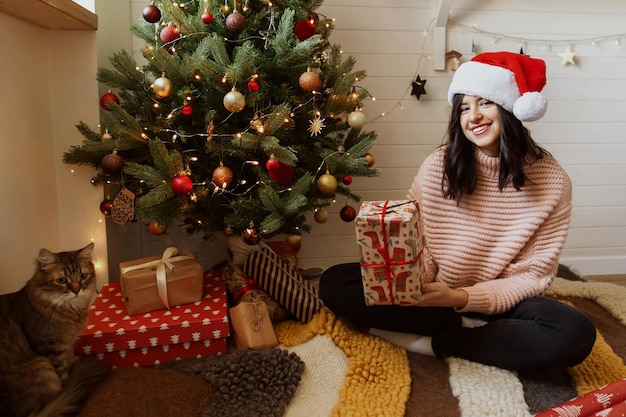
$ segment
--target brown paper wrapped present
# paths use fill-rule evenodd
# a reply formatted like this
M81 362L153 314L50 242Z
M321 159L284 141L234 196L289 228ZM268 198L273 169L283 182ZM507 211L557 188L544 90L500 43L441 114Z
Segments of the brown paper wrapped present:
M200 301L203 296L203 278L204 272L202 266L198 263L193 255L180 255L177 248L168 247L161 256L148 257L120 263L121 284L124 300L128 314L133 315Z
M270 347L275 347L278 343L274 329L267 310L266 304L260 300L256 300L251 302L241 302L237 305L229 309L230 318L233 328L233 334L237 349L241 350Z

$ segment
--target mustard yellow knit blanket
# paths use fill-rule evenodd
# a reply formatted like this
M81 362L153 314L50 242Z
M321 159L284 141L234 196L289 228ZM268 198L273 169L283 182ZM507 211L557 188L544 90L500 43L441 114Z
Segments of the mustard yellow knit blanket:
M406 351L377 337L359 332L336 316L328 308L323 308L308 324L292 321L276 324L275 329L279 342L286 347L300 345L320 335L330 338L338 348L342 350L348 360L345 379L338 395L338 400L331 412L331 417L404 417L405 407L410 391L410 372ZM314 409L307 415L315 415Z

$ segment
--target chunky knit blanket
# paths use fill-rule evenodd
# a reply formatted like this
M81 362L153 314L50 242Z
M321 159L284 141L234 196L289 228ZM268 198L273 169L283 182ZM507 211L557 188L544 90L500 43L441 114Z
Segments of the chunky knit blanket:
M325 392L316 392L314 403L326 405L321 408L309 408L308 416L314 416L441 417L527 417L622 378L626 377L626 367L623 360L626 355L626 288L611 284L574 281L556 278L547 295L572 304L586 313L594 320L598 329L597 342L590 356L581 364L572 368L522 373L513 372L452 357L446 361L405 352L374 336L360 333L324 308L308 325L286 321L276 327L278 339L289 349L301 348L297 352L307 362L306 344L316 345L319 338L333 341L332 346L327 348L324 360L328 363L316 364L322 374L328 374L331 368L345 370L345 377L338 393L332 386ZM300 397L313 393L305 387L308 376L305 371L301 386L286 411L286 416L300 416L305 408Z

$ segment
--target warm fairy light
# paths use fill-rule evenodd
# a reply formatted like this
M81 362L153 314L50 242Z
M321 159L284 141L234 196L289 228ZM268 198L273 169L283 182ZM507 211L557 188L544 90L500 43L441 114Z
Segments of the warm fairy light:
M226 75L222 78L222 83L226 83L227 80Z
M240 139L242 138L242 133L237 133L236 136L239 140Z
M250 165L256 166L260 165L259 161L253 160L249 160L251 161L246 161L247 164L252 164Z
M201 76L197 74L193 77L197 80L201 80Z
M159 108L159 104L158 103L154 103L153 106L155 108Z
M73 174L75 172L74 169L71 169L70 172L71 173Z
M187 96L186 99L187 101L191 101L192 99L192 97L191 96Z
M141 137L144 139L148 139L148 137L145 133L141 133Z

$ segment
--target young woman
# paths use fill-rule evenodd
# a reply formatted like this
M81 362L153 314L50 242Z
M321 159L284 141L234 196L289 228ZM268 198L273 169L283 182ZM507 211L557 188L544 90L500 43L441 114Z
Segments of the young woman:
M341 264L328 269L320 279L320 293L327 306L336 313L351 319L356 326L415 352L442 358L453 356L508 369L530 369L572 366L584 360L595 342L596 332L591 320L573 307L542 297L557 272L560 253L568 232L571 209L571 185L569 177L559 164L533 140L522 122L540 119L546 111L546 103L540 92L545 84L545 62L519 54L498 52L480 54L458 68L449 87L448 98L452 107L446 142L425 160L409 190L408 197L419 202L422 229L426 245L423 254L426 270L419 306L365 305L359 263Z

